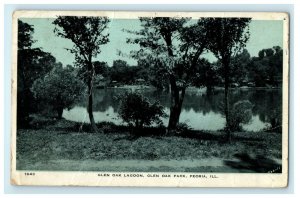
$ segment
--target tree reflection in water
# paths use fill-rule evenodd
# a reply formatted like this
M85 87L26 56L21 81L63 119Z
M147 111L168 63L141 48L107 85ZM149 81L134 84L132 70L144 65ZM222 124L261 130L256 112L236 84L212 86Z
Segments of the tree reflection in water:
M224 123L224 118L222 108L222 104L224 97L224 90L216 90L210 94L208 94L202 89L191 89L187 90L183 104L180 120L182 122L187 122L192 128L201 130L217 130L222 128ZM271 127L275 127L281 125L282 93L282 89L232 89L230 92L230 103L233 104L240 100L249 100L254 105L253 110L253 119L251 125L247 127L248 131L252 127L253 131L262 129L262 127L268 125ZM116 99L129 90L117 88L113 88L111 89L96 89L94 95L94 109L95 113L105 113L109 112L115 116L114 120L121 119L116 117L119 107L119 100ZM166 113L169 113L170 101L169 92L158 91L150 89L146 89L144 90L139 90L144 96L148 97L151 102L157 100L165 107ZM84 100L78 103L65 118L76 121L82 121L81 115L83 114L82 110L86 105ZM96 122L101 122L101 116L99 117L95 117ZM258 117L260 119L254 119ZM167 118L165 120L166 123Z

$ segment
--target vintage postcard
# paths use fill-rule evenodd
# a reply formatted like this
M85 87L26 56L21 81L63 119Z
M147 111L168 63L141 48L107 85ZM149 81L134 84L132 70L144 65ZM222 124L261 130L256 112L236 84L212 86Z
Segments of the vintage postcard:
M15 185L128 186L186 187L286 187L288 183L288 119L289 17L288 13L200 12L129 12L99 11L14 11L13 19L12 112L11 172L11 183Z

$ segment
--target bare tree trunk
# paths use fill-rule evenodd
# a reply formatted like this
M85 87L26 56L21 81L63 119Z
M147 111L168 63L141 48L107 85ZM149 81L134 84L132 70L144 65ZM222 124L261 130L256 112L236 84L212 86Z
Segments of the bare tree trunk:
M169 118L168 129L167 131L171 131L175 129L176 129L177 125L178 125L181 111L183 101L185 93L185 88L181 87L183 88L177 86L175 76L171 74L170 74L169 78L170 82L171 94L170 116ZM171 32L164 34L163 32L162 35L166 35L164 37L167 47L168 56L171 58L174 56L172 49L172 33Z
M91 61L90 61L88 70L89 69L88 86L88 95L89 93L88 102L88 108L87 108L89 116L91 127L91 128L93 132L97 132L98 130L98 129L95 122L93 114L93 83L94 71L93 66Z
M226 125L227 141L230 142L231 140L231 130L229 126L229 92L228 88L229 90L228 82L227 84L225 80L225 95L224 99L225 111Z
M223 60L224 72L224 76L225 82L224 89L225 87L224 96L224 108L226 121L226 125L225 130L226 128L227 141L230 142L231 140L231 132L229 126L229 68L230 60L229 58L225 58L224 62Z
M168 126L168 131L170 131L176 129L177 125L178 125L181 111L183 101L185 93L185 88L181 88L179 89L177 85L174 77L170 77L171 91L171 99L170 114Z
M60 106L56 108L57 114L57 119L62 119L63 109L63 107L60 107Z
M212 95L214 91L214 87L210 85L206 86L207 89L206 92L207 95L210 96Z

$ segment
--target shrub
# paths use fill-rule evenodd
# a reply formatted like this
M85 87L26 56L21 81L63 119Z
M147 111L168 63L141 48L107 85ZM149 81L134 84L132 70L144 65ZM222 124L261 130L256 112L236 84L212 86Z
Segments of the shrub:
M145 126L149 126L154 123L158 125L162 125L161 117L165 116L165 114L163 110L163 106L162 106L156 101L155 103L151 104L146 97L145 97L138 93L126 93L121 100L121 104L119 112L120 117L122 118L124 122L128 123L129 125L133 125L137 128L141 128Z
M277 132L281 133L282 131L282 115L280 107L270 110L268 116L266 120L268 122L267 126L264 130L264 131L271 132Z
M56 67L43 77L36 80L34 82L31 89L34 95L34 97L41 101L42 101L49 105L57 112L57 116L59 119L62 117L63 109L67 108L71 108L71 106L81 97L85 90L84 86L85 87L83 82L77 78L72 68L68 67L69 68L64 68L61 66Z
M179 134L183 134L191 130L192 128L186 123L179 123L176 127L176 133Z
M246 124L250 122L252 117L252 110L253 106L251 102L247 100L243 100L235 103L234 104L229 112L229 119L228 126L229 130L234 131L238 131L242 130L242 128L241 124Z
M282 115L280 107L279 107L277 108L276 108L272 110L271 109L271 113L269 117L271 118L269 118L270 120L270 124L272 128L275 128L282 125Z

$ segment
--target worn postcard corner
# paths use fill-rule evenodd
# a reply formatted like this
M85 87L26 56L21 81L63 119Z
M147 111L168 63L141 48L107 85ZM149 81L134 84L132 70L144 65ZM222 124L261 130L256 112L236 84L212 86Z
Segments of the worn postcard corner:
M288 186L288 148L289 14L280 12L149 12L77 11L24 11L13 12L12 37L12 76L11 185L86 186L148 186L171 187L262 187L280 188Z

